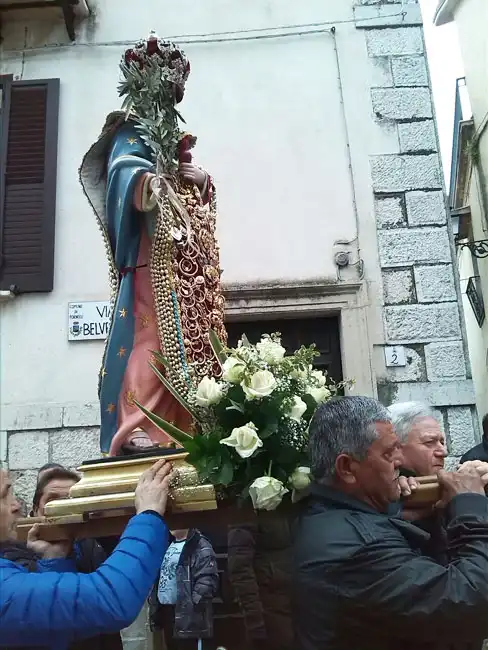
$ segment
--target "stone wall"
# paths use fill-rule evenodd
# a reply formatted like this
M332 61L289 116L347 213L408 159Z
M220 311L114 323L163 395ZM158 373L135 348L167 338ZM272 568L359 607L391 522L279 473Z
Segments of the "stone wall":
M407 367L388 369L378 383L379 394L385 403L414 399L428 402L435 407L447 436L451 465L478 440L478 426L474 394L462 325L459 285L453 263L452 234L448 223L430 85L423 39L420 7L416 0L405 3L383 0L361 0L355 8L356 28L364 30L367 50L372 66L381 68L384 74L375 76L375 84L371 89L372 120L389 131L396 128L398 139L398 153L378 154L370 157L379 257L383 283L384 344L405 346Z
M2 422L3 436L7 444L2 448L3 458L15 478L15 486L18 497L30 508L35 487L38 468L49 462L55 462L74 469L84 460L100 457L98 425L99 421L98 404L88 404L83 407L26 405L9 409L5 407L2 414Z

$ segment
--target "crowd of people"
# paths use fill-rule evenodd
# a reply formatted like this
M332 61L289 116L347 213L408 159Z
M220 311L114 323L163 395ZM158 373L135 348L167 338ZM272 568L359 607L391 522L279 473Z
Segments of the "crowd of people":
M292 523L266 512L256 525L228 527L228 574L245 620L249 648L265 647L280 650L340 650L353 646L362 650L399 650L415 647L426 649L480 650L488 634L488 470L488 416L483 419L483 442L464 455L455 471L445 471L446 439L431 409L423 404L403 403L386 408L370 397L336 397L319 407L310 426L309 454L313 479L308 495L297 504ZM15 524L21 512L7 470L0 470L0 648L20 647L85 648L122 648L120 632L134 621L149 597L151 620L169 650L188 650L212 641L212 600L218 588L217 560L211 543L198 529L169 530L164 518L172 472L171 463L161 459L142 475L136 490L136 513L116 544L108 540L43 541L35 524L30 531L26 545L17 541ZM58 465L41 467L30 514L42 517L47 502L68 496L70 488L80 479L77 473ZM417 477L437 474L440 490L439 503L419 509L409 508L402 500L418 488Z

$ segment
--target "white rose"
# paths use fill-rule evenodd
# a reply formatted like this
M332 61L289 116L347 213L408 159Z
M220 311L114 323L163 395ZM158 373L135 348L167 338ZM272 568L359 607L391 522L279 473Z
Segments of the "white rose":
M224 381L235 384L239 383L242 379L245 368L245 364L240 360L233 357L228 357L223 365L223 373L222 377Z
M311 373L311 377L315 379L318 386L321 387L325 386L326 382L326 378L324 373L321 371L317 370L313 370Z
M244 380L241 384L242 388L248 399L259 399L270 395L276 387L276 380L273 374L267 370L261 370L253 374L248 385Z
M299 422L302 416L307 409L307 405L299 396L293 396L293 404L287 414L289 418L298 422Z
M255 452L257 448L262 446L263 444L262 440L258 436L256 427L251 421L245 425L238 428L233 429L230 436L224 439L220 440L220 443L228 446L234 447L237 453L243 458L249 458Z
M219 403L223 395L223 389L221 385L216 382L215 378L204 377L198 385L195 398L198 405L203 407L207 407Z
M282 482L272 477L267 476L263 476L254 480L249 489L249 493L251 497L254 508L260 510L274 510L281 503L283 496L289 491L283 486Z
M307 388L307 393L313 397L315 401L319 404L325 401L331 394L329 390L324 386L319 387L311 386Z
M290 478L290 483L292 487L296 490L303 490L308 487L311 481L310 475L311 471L309 467L301 466L296 468Z
M284 347L280 345L280 343L268 338L263 338L260 342L256 344L256 348L261 359L267 363L271 365L277 364L282 360L285 355L286 351Z
M300 380L308 380L309 377L312 369L312 368L311 364L308 368L296 368L292 370L290 374L293 379Z

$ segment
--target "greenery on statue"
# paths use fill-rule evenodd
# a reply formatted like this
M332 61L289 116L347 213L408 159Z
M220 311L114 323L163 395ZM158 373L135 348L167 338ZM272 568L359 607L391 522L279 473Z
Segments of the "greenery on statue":
M168 379L174 373L164 358L156 352L155 358L167 368L164 376L153 363L152 367L160 379L192 416L198 429L195 436L180 430L138 404L148 418L172 437L189 452L188 461L196 467L202 481L209 481L220 489L226 496L244 499L250 496L255 509L275 510L286 494L294 495L308 486L311 477L307 459L308 427L317 406L337 393L347 382L336 384L325 373L313 369L313 360L318 355L315 346L303 347L292 355L286 356L278 334L264 335L259 343L252 346L244 336L236 348L224 348L212 331L210 338L214 352L222 367L222 378L205 377L183 398Z
M125 96L122 108L135 122L142 139L151 150L160 171L171 174L176 173L179 164L178 151L180 141L184 134L178 127L178 120L185 122L175 107L175 95L173 74L172 69L161 67L156 56L149 58L142 68L137 61L122 62L121 67L123 78L118 87L119 96Z

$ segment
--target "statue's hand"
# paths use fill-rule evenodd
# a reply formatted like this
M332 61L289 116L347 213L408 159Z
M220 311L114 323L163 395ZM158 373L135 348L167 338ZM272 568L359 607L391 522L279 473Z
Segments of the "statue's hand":
M179 173L182 179L187 182L195 184L201 192L204 188L205 183L207 178L207 174L202 170L191 163L181 162L179 168Z

